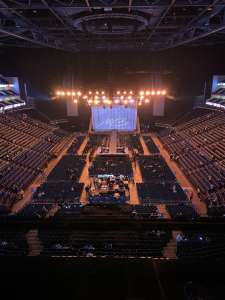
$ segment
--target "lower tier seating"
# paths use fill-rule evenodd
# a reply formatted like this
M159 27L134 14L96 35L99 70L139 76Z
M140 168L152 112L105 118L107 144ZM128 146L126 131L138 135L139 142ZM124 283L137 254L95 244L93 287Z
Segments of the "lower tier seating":
M39 230L39 237L43 246L42 255L65 255L88 256L107 256L126 257L130 256L135 257L147 257L151 256L155 257L159 257L163 256L162 252L164 247L170 239L171 235L169 232L157 230L158 231L147 231L140 233L133 231L81 231L75 231L71 232L64 230L60 231L60 230L49 231Z

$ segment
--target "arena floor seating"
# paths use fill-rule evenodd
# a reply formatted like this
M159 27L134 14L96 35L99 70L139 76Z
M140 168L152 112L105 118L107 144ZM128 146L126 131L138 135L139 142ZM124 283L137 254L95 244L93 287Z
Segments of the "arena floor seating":
M48 181L66 181L71 180L78 181L80 177L83 168L85 164L85 159L83 156L71 155L65 155L56 166L49 175L48 177Z
M117 176L122 175L131 178L133 177L133 174L131 162L128 156L126 155L115 155L117 156L109 155L105 155L103 156L97 156L94 160L92 165L89 169L89 172L90 176L94 176L106 174L111 174Z
M151 181L152 182L164 182L162 181L169 182L169 181L173 182L175 181L175 177L171 170L169 168L164 160L160 155L155 155L157 156L139 156L138 158L138 162L140 167L143 180L147 182Z

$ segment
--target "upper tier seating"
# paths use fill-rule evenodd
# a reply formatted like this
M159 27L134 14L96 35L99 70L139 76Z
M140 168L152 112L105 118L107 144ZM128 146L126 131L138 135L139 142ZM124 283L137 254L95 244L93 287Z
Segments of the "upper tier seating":
M204 110L201 114L198 109L198 115L194 114L193 117L189 113L189 118L183 122L178 124L172 131L161 136L161 140L164 146L170 154L172 160L177 162L185 174L196 188L200 196L206 203L208 207L208 213L213 215L215 211L217 216L220 208L221 208L221 215L224 214L225 200L224 194L225 182L225 167L224 163L225 159L225 141L224 137L225 129L225 113L218 111Z
M0 145L0 191L1 195L0 204L9 207L13 205L17 201L23 198L24 190L47 165L49 161L59 153L67 143L73 139L73 136L56 127L31 118L22 113L8 113L6 114L0 114Z

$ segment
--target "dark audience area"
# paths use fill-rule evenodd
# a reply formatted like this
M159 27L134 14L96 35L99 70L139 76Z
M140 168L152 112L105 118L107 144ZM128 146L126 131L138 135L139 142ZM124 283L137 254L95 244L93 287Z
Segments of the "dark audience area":
M225 243L225 236L223 232L219 231L185 231L177 236L177 256L179 259L190 260L199 260L208 261L215 258L222 259L224 255Z
M165 148L170 154L171 160L175 161L197 190L199 196L206 204L208 208L208 214L212 216L223 215L225 205L224 198L225 176L224 161L225 157L224 144L225 117L224 112L214 110L202 109L193 110L193 113L187 113L169 132L167 131L161 134L161 140Z
M56 157L61 150L74 138L71 135L55 126L48 124L36 119L34 119L25 113L8 113L0 115L0 140L1 144L0 149L0 184L1 204L9 208L15 203L23 198L24 191L44 169L52 159Z
M131 178L133 177L133 174L131 162L128 156L126 155L121 155L123 156L117 155L116 156L110 155L106 155L102 156L97 156L94 160L92 165L89 169L89 172L90 176L104 175L105 174L118 176L122 175Z
M38 202L55 203L61 203L65 202L78 203L79 205L80 200L80 196L83 189L83 183L79 183L71 181L48 181L39 187L38 187L34 195L33 194L33 198L38 204Z
M162 203L167 204L172 204L176 203L187 202L188 200L187 196L181 187L178 183L159 183L150 182L146 183L137 183L137 188L139 196L140 201L144 204L149 203L158 204Z
M120 230L118 231L74 231L74 232L63 230L47 231L41 230L39 233L39 237L43 245L42 255L59 255L94 256L136 257L163 257L163 248L169 240L171 235L170 232L157 230L145 231L140 233L131 230L125 231Z
M69 180L78 181L80 177L82 171L85 164L85 159L83 156L71 155L65 155L56 166L49 175L48 177L48 181L54 181L52 182L59 181L67 181Z
M156 156L139 156L138 158L138 162L140 167L143 180L147 182L173 182L175 181L175 177L173 173L168 166L162 157L162 156L158 155Z

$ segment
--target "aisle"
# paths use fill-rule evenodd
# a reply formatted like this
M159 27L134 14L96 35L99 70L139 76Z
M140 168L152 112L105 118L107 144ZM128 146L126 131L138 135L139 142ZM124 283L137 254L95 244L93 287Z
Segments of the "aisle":
M144 155L150 155L150 153L146 144L143 138L143 136L140 136L140 140L144 153Z
M109 151L110 154L116 154L117 150L117 132L115 131L113 131L110 136Z

